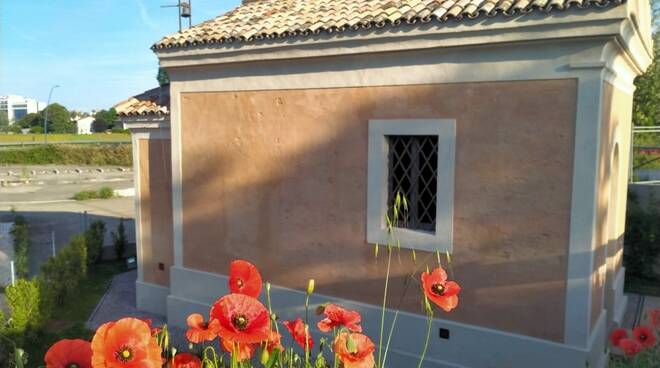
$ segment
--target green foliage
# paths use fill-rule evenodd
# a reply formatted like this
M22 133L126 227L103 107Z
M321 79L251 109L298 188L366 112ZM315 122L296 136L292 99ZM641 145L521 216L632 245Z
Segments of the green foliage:
M14 225L11 230L13 240L15 271L18 278L27 278L29 271L29 255L31 244L29 225L23 216L17 215L14 219Z
M95 120L92 124L92 130L95 132L104 132L114 127L117 116L116 110L112 107L111 109L98 111L94 116Z
M0 131L7 131L9 128L9 121L8 116L6 111L0 111Z
M74 194L73 199L80 201L89 200L99 198L98 196L98 192L94 190L83 190L85 191L80 191Z
M43 115L48 120L47 124L47 128L48 132L59 133L73 133L76 131L75 126L76 128L75 122L71 120L71 115L67 109L63 106L57 103L53 103L44 110Z
M90 224L84 235L86 240L88 261L89 264L95 264L99 262L102 254L102 249L106 230L105 223L101 220L93 220Z
M618 357L612 356L609 363L609 368L655 368L660 367L660 347L656 345L653 349L646 349L637 355L633 357L629 358L625 357Z
M41 309L44 304L42 298L43 296L38 279L29 280L23 279L19 279L14 286L8 286L5 291L7 302L11 315L5 330L7 335L13 337L12 340L19 346L24 345L23 339L39 332L44 326L49 315Z
M91 128L92 132L97 133L101 133L107 131L109 127L108 123L102 120L94 120L91 125Z
M114 197L114 191L112 188L105 186L103 187L101 187L98 192L99 198L104 199L108 199Z
M73 237L69 244L59 251L55 257L50 258L47 262L42 265L40 276L47 292L48 301L55 305L60 305L64 304L66 300L75 296L79 285L87 276L87 249L86 240L83 235L78 235Z
M635 80L636 90L633 99L633 109L632 118L634 126L647 126L660 125L660 33L656 33L654 37L654 60L646 72ZM634 134L634 146L660 146L660 134L654 133L648 133L646 134ZM634 155L633 167L639 167L644 163L652 159L657 156L645 155ZM649 168L660 166L660 162L656 161L655 163L642 166ZM654 5L660 10L659 0Z
M646 209L639 205L636 198L632 196L629 199L626 220L626 231L624 247L624 262L627 273L630 277L649 280L657 277L652 271L657 262L660 251L660 212L653 207Z
M112 235L114 249L118 259L123 259L126 249L128 245L128 239L125 228L124 220L125 219L121 218L118 225L116 232L111 232L111 237Z
M157 73L156 78L160 86L163 86L170 83L169 75L168 74L166 70L162 68L159 68Z
M16 124L22 128L30 128L36 126L42 126L43 124L43 120L40 114L38 113L29 113L17 121Z
M106 186L101 188L97 191L93 190L86 190L78 192L74 194L73 199L80 201L95 199L108 199L114 197L114 190L111 188Z
M48 145L36 146L25 148L13 148L0 150L0 161L4 164L15 164L38 165L52 164L75 165L132 166L132 156L131 145L125 144L118 145L112 144L79 145L53 144Z

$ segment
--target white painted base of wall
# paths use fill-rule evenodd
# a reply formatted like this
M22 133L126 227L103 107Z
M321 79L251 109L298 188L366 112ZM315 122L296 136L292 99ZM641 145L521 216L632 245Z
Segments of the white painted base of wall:
M615 278L615 280L612 286L614 290L614 297L615 303L613 318L613 322L617 325L621 325L627 306L628 297L624 295L625 273L625 269L623 266Z
M603 312L592 333L588 350L564 344L491 329L438 319L433 320L431 340L424 367L440 368L457 367L529 368L586 367L596 368L605 367L606 316ZM193 312L207 314L212 303L219 297L228 293L227 276L178 267L171 267L171 294L167 298L167 310L168 324L185 328L186 317ZM425 335L427 320L424 316L400 311L387 362L387 367L416 367L421 351ZM304 315L305 292L274 286L270 289L273 308L281 321ZM311 297L310 316L318 304L332 302L357 310L362 314L365 333L377 340L380 323L380 308L376 306L318 295ZM450 339L439 339L439 328L447 328L450 332ZM386 316L387 323L391 323L395 312L388 310ZM285 334L284 343L288 345L290 337ZM320 336L319 331L313 330L316 339Z
M155 314L165 316L167 315L167 299L170 293L170 289L160 285L138 281L136 281L136 305L138 309Z

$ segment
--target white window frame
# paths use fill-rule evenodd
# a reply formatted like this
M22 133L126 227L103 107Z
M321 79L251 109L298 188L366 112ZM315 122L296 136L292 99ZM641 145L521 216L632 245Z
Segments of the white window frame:
M453 234L453 214L455 159L456 120L452 119L402 119L398 120L369 120L367 208L367 242L371 244L386 244L388 240L388 235L385 216L387 210L388 190L388 155L389 145L386 136L397 135L425 135L438 137L438 155L436 209L436 225L434 234L426 231L402 228L396 228L396 235L401 247L425 251L431 251L452 252Z

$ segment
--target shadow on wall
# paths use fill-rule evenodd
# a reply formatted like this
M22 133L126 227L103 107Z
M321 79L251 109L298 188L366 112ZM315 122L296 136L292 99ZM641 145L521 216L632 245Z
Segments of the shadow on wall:
M94 215L90 214L86 215L78 212L51 212L17 211L16 214L24 216L30 226L31 235L30 264L29 262L30 275L36 275L39 271L41 265L53 255L52 239L54 234L56 251L67 245L73 236L83 233L86 225L95 220L100 220L105 223L106 229L104 244L104 257L113 257L113 253L111 231L117 231L117 227L120 221L120 217ZM135 227L133 218L123 219L129 244L126 255L135 255ZM8 211L0 211L0 222L13 222L14 214Z
M450 315L438 315L443 318L558 341L563 339L568 238L571 187L576 85L574 80L478 83L387 87L183 94L182 99L184 266L225 275L231 258L246 258L259 266L265 278L277 285L304 289L308 278L316 279L318 293L375 304L381 303L386 254L384 250L376 261L373 246L366 243L367 143L369 119L456 118L457 134L453 271L463 287L460 307ZM434 265L434 254L418 252L415 265L409 251L403 250L393 258L391 306L422 314L418 282L406 275Z

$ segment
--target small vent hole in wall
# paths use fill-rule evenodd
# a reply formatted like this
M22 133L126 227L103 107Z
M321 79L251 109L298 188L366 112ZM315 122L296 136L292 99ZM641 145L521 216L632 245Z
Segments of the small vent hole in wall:
M161 262L159 263L158 264L158 268L161 272L162 271L165 269L164 265L165 264Z
M449 329L444 328L440 328L439 331L439 337L442 339L449 339L450 337L450 333Z

